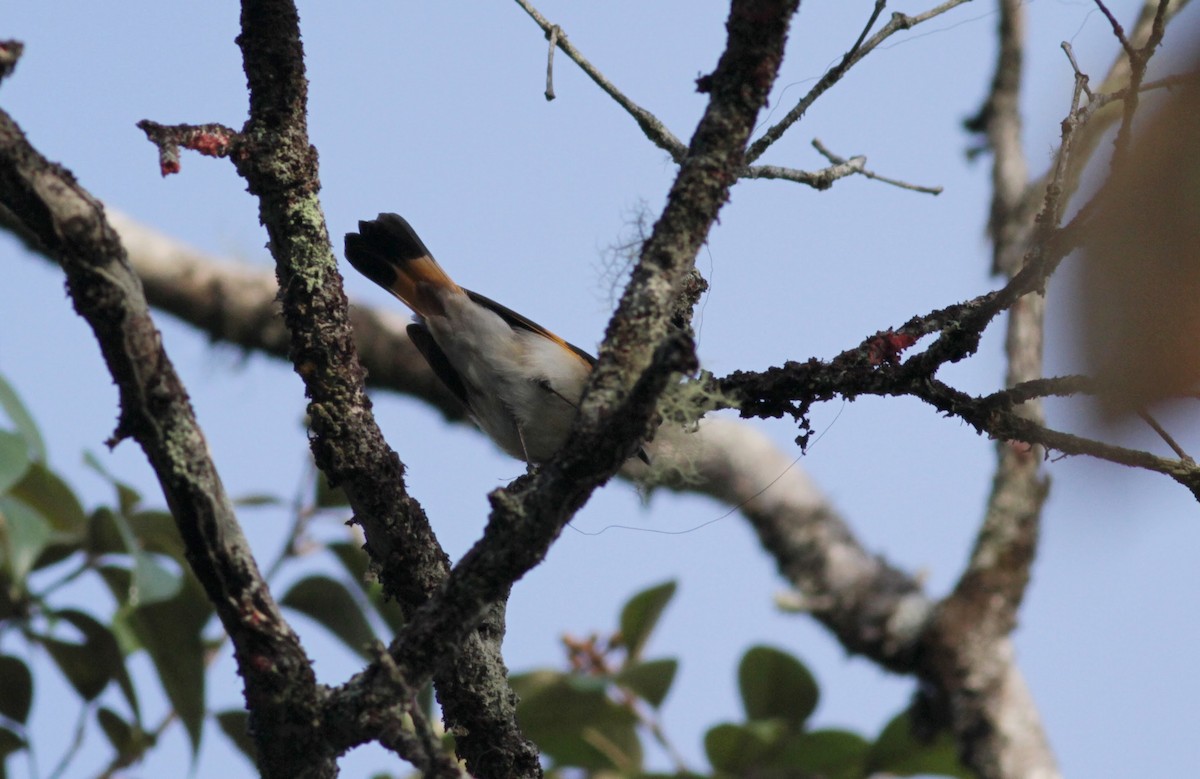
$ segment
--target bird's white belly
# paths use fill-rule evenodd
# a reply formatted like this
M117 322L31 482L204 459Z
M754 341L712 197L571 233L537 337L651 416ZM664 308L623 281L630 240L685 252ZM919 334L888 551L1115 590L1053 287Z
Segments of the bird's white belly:
M574 354L557 343L534 332L510 327L499 315L464 298L448 302L457 309L446 316L428 317L426 323L432 336L462 379L476 423L506 452L519 459L537 462L545 461L561 447L577 413L576 407L591 368Z

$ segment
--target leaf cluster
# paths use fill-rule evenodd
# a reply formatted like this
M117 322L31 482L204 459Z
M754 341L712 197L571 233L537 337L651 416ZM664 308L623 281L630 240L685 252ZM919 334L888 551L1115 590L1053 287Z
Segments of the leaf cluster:
M817 681L801 661L779 648L755 645L746 651L737 668L744 720L717 724L704 735L704 749L710 766L705 773L682 764L658 720L680 666L677 658L645 659L644 649L677 588L672 580L637 593L622 607L618 629L605 637L593 635L584 640L566 639L569 662L568 670L541 669L513 676L512 682L522 699L517 713L522 727L550 760L550 776L564 776L582 769L585 776L607 779L632 779L765 777L769 779L860 779L881 774L897 776L924 774L970 777L956 756L953 738L945 731L929 741L915 736L907 711L899 714L873 739L844 729L813 729L811 719L821 697ZM650 773L645 766L646 739L653 739L677 763L674 773Z

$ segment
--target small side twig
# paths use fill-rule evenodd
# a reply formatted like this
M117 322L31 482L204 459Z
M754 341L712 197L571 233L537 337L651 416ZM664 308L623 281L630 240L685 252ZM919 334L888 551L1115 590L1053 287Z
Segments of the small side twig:
M160 159L160 170L163 177L180 172L181 166L179 150L182 147L196 151L204 155L218 158L228 156L241 144L241 137L237 131L217 123L194 125L183 124L177 125L164 125L145 119L138 122L137 126L146 134L148 139L158 148Z
M540 26L547 36L555 35L554 43L571 59L605 92L632 116L646 135L654 144L667 152L676 163L681 163L687 152L687 147L653 114L630 99L614 85L572 45L560 27L550 22L526 0L516 0L517 4Z
M1076 81L1080 86L1084 93L1089 98L1089 105L1095 100L1095 96L1089 86L1089 78L1086 74L1082 72L1074 55L1073 48L1069 42L1064 41L1060 44L1067 57L1074 72Z
M24 46L22 42L14 40L5 40L0 42L0 81L12 74L15 69L17 63L23 52Z
M835 181L864 171L866 157L858 156L848 160L841 160L834 165L818 171L807 171L779 166L765 165L748 166L739 173L739 178L750 179L774 179L790 181L807 185L819 190L828 189Z
M798 121L819 97L842 78L851 68L892 35L902 30L906 30L938 16L970 0L948 0L925 12L912 16L897 12L893 13L889 22L864 43L863 39L878 18L885 4L882 0L877 0L871 16L860 37L837 64L830 68L784 117L749 146L746 153L746 163L755 161L794 124Z
M1186 452L1148 411L1142 409L1137 412L1139 417L1144 421L1155 431L1183 462L1190 464L1194 462L1193 458Z
M1102 0L1094 0L1098 8L1107 19L1112 27L1114 35L1118 40L1128 57L1133 58L1137 57L1138 53L1126 36L1122 26L1107 6Z
M908 190L935 195L943 193L943 186L930 186L914 184L900 180L880 175L863 167L854 172L867 178ZM812 144L814 148L836 166L860 160L865 164L865 157L859 156L850 159L849 161L833 152L825 146L821 140L814 138Z
M1135 48L1128 42L1121 27L1113 20L1114 32L1121 41L1129 60L1130 75L1129 80L1129 94L1123 104L1124 113L1114 144L1114 152L1110 169L1117 170L1127 156L1132 140L1132 130L1133 120L1139 104L1140 89L1145 77L1148 65L1165 33L1165 20L1170 0L1159 0L1149 34L1143 46ZM1111 18L1104 6L1097 0L1098 5Z
M547 35L549 46L547 61L547 67L545 97L548 102L554 100L556 96L554 92L553 81L553 70L554 56L558 43L560 28L558 25L553 25Z

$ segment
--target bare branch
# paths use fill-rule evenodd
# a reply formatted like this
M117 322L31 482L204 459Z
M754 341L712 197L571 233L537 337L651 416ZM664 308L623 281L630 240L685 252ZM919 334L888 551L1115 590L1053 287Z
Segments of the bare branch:
M559 26L551 23L527 0L516 0L517 4L538 24L549 38L553 38L551 46L555 44L569 57L606 93L631 115L649 139L657 146L667 152L676 163L681 163L688 150L683 143L669 131L657 117L631 100L614 85L572 45ZM547 99L551 99L551 94L548 69L548 90Z
M173 144L201 145L200 151L228 154L259 200L261 220L269 232L280 289L280 300L289 335L289 355L308 392L314 458L333 484L343 485L367 536L367 549L379 567L385 590L411 613L443 583L449 565L419 505L405 492L402 463L387 445L375 423L363 387L363 373L354 348L345 299L316 192L320 189L315 154L307 139L307 85L296 10L291 0L244 0L239 39L250 90L250 118L238 134L220 127L217 134L230 142L211 150L211 126L165 128L150 122L143 127L169 153ZM457 746L479 776L540 776L537 751L515 725L515 698L509 689L497 642L470 635L478 619L464 635L460 659L437 678L447 721L462 733ZM280 730L251 702L251 719L264 769L298 777L320 765L311 754L331 747L319 737L304 740L305 750L279 736ZM502 636L502 609L486 609L478 617L489 621L489 635ZM485 696L477 685L481 680L492 687ZM330 721L320 715L310 717L311 724Z
M1140 410L1138 414L1164 441L1176 454L1183 463L1194 463L1193 459L1174 439L1148 411Z
M1114 35L1118 40L1126 54L1131 60L1138 56L1137 51L1126 36L1123 28L1107 6L1102 0L1094 0L1096 5L1109 22L1113 30Z
M109 221L117 231L144 286L150 304L197 327L214 340L287 358L290 339L277 303L278 284L273 272L234 261L215 258L173 239L109 207ZM421 398L448 419L462 420L466 417L461 405L449 394L404 332L410 319L396 312L350 304L350 320L359 357L366 370L368 386L386 387Z
M24 46L21 42L14 40L0 41L0 81L2 81L13 73L17 63L23 52Z
M1066 55L1075 75L1075 79L1080 85L1089 100L1089 104L1097 98L1089 86L1089 78L1086 74L1082 72L1075 57L1073 48L1069 42L1065 41L1061 43L1061 47Z
M943 188L939 186L916 185L896 179L880 175L864 167L856 172L865 177L903 189L934 195L938 195L943 192ZM815 149L829 160L836 165L844 164L848 161L828 149L819 139L813 139L812 144ZM865 162L865 157L853 157L851 161L861 159Z
M558 44L559 35L562 30L556 25L551 28L548 34L549 45L547 61L547 68L545 97L547 101L551 101L555 99L553 83L553 68L554 54Z
M1132 143L1133 121L1139 102L1141 85L1144 80L1148 65L1165 33L1165 20L1170 0L1159 0L1158 6L1150 23L1150 28L1144 44L1134 49L1124 36L1119 24L1113 20L1115 33L1120 40L1129 57L1129 81L1128 94L1123 103L1124 115L1114 143L1114 152L1110 167L1115 170L1122 165ZM1100 0L1096 0L1108 17L1112 18Z
M836 65L829 69L782 119L763 133L747 150L746 157L747 165L755 161L794 124L798 121L816 100L843 77L855 65L893 34L913 27L941 15L971 0L949 0L925 12L912 16L894 12L888 23L864 43L863 38L878 18L885 3L880 0L876 0L871 16L858 40Z
M181 125L165 126L149 120L138 121L138 127L145 132L149 140L158 147L160 156L160 172L164 177L180 172L180 147L191 149L207 156L224 157L233 152L240 142L240 138L237 132L223 125L214 123L202 125Z
M786 180L807 185L819 190L828 189L836 180L863 172L866 158L860 156L847 160L841 160L832 166L815 172L804 171L776 166L762 165L748 166L739 173L739 178L752 179L773 179Z
M63 266L76 310L90 323L121 396L121 418L110 445L132 436L142 447L161 485L185 545L188 561L232 640L247 695L262 721L272 721L296 734L311 734L321 700L312 669L296 635L282 616L258 570L211 458L182 384L162 346L160 335L151 320L138 278L131 269L117 235L105 219L102 206L66 170L45 160L27 141L12 119L0 110L0 204ZM294 776L324 776L337 772L331 755L310 754L306 770Z
M1021 84L1025 30L1025 16L1022 0L1001 0L998 30L999 46L997 60L989 94L979 113L964 124L968 129L986 135L987 145L992 153L992 198L990 206L988 229L993 245L993 272L1011 276L1019 268L1032 223L1021 209L1022 198L1028 182L1028 167L1021 145L1021 108L1019 102Z
M1063 201L1067 203L1078 189L1084 168L1094 155L1106 133L1123 115L1123 104L1131 84L1131 62L1122 48L1098 87L1092 87L1090 80L1075 67L1077 83L1082 75L1087 91L1096 94L1096 100L1090 102L1085 113L1076 118L1072 152L1065 173L1056 174L1058 159L1063 153L1061 147L1056 153L1056 159L1047 172L1027 186L1021 205L1022 212L1033 214L1043 203L1046 189L1052 177L1058 180ZM1191 0L1170 0L1164 7L1161 0L1145 0L1138 18L1127 35L1130 44L1136 48L1142 48L1150 37L1156 24L1165 28Z

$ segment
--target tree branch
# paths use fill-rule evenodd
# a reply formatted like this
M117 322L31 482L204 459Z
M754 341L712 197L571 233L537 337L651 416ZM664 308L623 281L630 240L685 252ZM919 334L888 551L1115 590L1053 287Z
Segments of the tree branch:
M966 568L950 594L939 603L923 644L920 674L926 683L921 711L940 712L950 723L965 763L985 777L1054 777L1060 774L1035 706L1016 668L1010 637L1030 578L1049 481L1040 471L1045 452L1039 445L1017 444L1003 438L996 445L998 461L984 517ZM1000 0L998 56L991 91L980 114L967 124L969 129L986 134L993 158L989 230L993 243L993 271L1014 277L1037 229L1019 206L1029 174L1021 144L1020 100L1025 18L1021 0ZM1029 293L1014 301L1008 312L1006 344L1008 404L1006 414L1044 427L1044 413L1032 387L1042 383L1045 297Z
M630 99L614 85L571 44L562 28L550 22L527 0L516 0L517 4L540 26L547 38L570 58L607 94L631 115L649 139L657 146L667 152L676 163L681 163L687 152L687 147L654 115ZM550 65L548 67L546 96L548 101L553 99L553 94Z
M781 120L769 128L747 148L746 159L747 164L755 161L793 125L800 119L817 99L845 76L848 71L893 34L913 27L941 15L970 0L948 0L929 10L913 16L894 12L887 24L868 40L864 39L879 17L886 4L886 0L876 0L872 13L858 39L837 64L830 68Z
M1052 178L1059 178L1063 201L1069 201L1078 189L1083 172L1109 130L1124 114L1123 103L1131 83L1131 64L1123 49L1113 61L1100 86L1092 89L1098 100L1089 102L1084 112L1075 118L1076 126L1073 141L1074 146L1066 170L1058 176L1054 172L1058 166L1058 158L1064 155L1062 147L1056 152L1054 164L1039 178L1028 184L1022 199L1021 210L1031 214L1037 211L1044 199L1046 190ZM1160 0L1145 0L1131 31L1126 36L1131 45L1138 48L1144 47L1152 32L1155 22L1159 18ZM1159 23L1167 26L1191 0L1169 0ZM1086 76L1075 69L1079 76Z
M248 702L281 742L312 741L322 696L299 640L282 616L256 566L211 459L182 384L162 346L160 337L149 314L140 284L113 229L106 223L102 205L80 186L68 171L47 161L31 147L13 120L0 110L0 203L42 247L62 264L76 311L90 323L121 396L121 415L110 446L129 436L138 442L153 467L185 544L187 558L232 639ZM332 776L336 771L333 755L316 744L306 753L307 767L293 776Z
M366 535L368 553L379 566L384 589L411 613L444 582L449 565L419 505L405 491L402 464L380 434L363 388L363 373L353 343L347 305L317 195L319 185L315 152L308 142L306 124L307 90L297 12L291 0L246 0L243 4L240 44L250 91L250 117L240 132L229 131L222 152L228 154L259 200L260 218L269 234L279 282L281 307L289 335L289 356L306 386L314 459L333 484L343 486ZM448 725L463 734L457 745L478 776L541 776L535 747L521 736L515 722L515 699L508 687L496 637L502 632L502 609L489 613L488 640L471 637L457 667L447 666L437 681ZM307 768L304 748L273 735L274 729L251 706L251 717L265 771L300 777ZM208 134L190 126L164 127L150 123L144 125L168 161L172 145L193 146Z
M863 167L856 172L865 177L904 189L928 194L937 195L941 194L944 189L940 186L927 186L913 184L896 179L880 175ZM848 161L829 150L820 140L814 138L812 142L813 147L823 156L836 165L844 164ZM861 159L865 163L865 157L855 157L854 160Z

